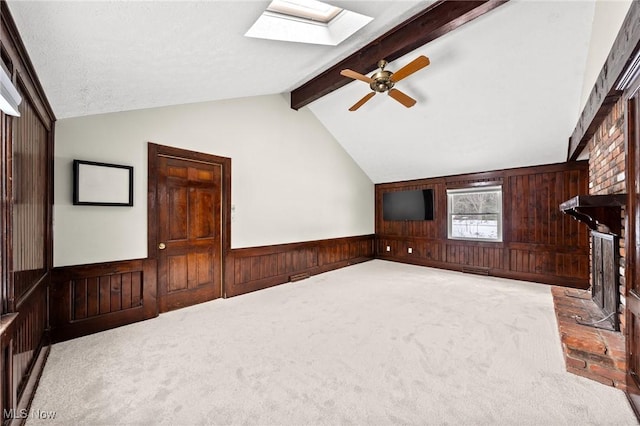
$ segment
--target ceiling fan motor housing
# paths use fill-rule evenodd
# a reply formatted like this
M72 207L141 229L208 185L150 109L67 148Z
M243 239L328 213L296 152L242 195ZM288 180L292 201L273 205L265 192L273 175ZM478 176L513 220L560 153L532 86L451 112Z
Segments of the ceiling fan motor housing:
M389 90L394 86L394 82L390 79L394 72L383 70L377 72L371 77L374 81L370 83L370 88L375 91L381 93L385 92Z
M387 92L389 96L409 109L416 104L416 100L397 89L393 88L396 82L400 81L419 70L429 65L430 61L426 56L422 55L412 61L406 65L397 70L395 74L384 69L387 64L386 60L382 60L378 61L379 70L370 77L349 69L345 69L340 72L341 75L368 83L373 92L370 92L352 106L348 111L355 111L374 96L377 93Z

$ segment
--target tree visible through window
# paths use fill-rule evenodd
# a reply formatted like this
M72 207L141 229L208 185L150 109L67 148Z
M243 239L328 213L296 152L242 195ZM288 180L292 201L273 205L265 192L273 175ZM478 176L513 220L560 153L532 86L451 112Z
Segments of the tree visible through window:
M480 188L470 188L447 190L448 206L448 236L452 239L463 239L493 241L502 241L502 189L500 185Z

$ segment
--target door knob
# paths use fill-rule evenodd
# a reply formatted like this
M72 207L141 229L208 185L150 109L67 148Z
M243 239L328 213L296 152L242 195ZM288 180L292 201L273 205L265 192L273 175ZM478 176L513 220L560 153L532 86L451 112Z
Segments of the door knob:
M158 247L160 250L164 250L166 247L167 246L163 243L159 243Z

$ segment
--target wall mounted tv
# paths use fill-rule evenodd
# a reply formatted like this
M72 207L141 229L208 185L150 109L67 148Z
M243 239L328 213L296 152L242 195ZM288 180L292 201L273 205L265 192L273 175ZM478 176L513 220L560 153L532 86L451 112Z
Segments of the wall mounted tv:
M422 190L411 190L388 192L383 193L383 220L388 221L410 221L433 220L434 215L433 211L434 202L432 189L426 189Z

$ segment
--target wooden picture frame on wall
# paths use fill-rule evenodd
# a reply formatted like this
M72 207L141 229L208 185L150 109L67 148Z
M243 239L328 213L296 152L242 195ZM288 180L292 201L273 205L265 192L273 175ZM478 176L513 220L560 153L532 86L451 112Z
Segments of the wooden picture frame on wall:
M131 166L113 164L79 160L73 160L73 205L102 206L133 206L133 167Z

